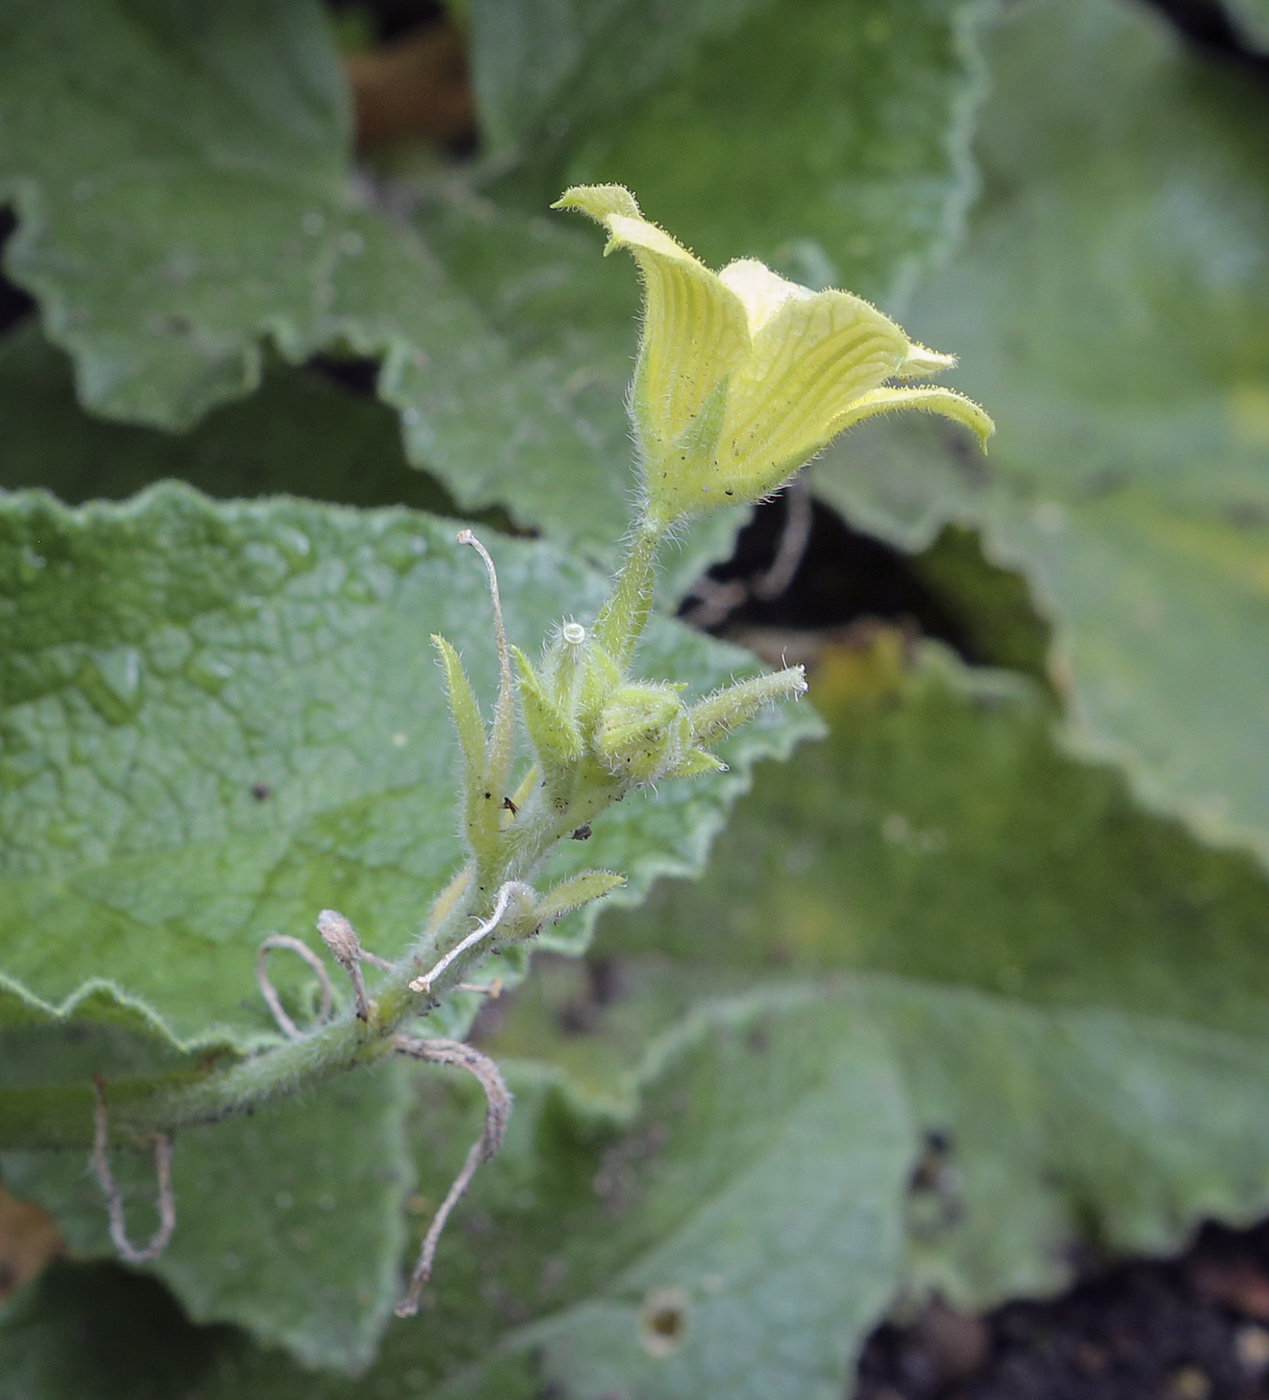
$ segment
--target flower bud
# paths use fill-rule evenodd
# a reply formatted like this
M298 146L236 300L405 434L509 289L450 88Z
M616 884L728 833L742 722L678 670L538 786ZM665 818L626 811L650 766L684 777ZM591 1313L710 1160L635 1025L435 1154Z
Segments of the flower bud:
M629 684L617 689L602 708L593 743L596 756L612 774L636 784L650 782L674 769L684 756L691 743L691 724L686 710L673 687L654 684Z

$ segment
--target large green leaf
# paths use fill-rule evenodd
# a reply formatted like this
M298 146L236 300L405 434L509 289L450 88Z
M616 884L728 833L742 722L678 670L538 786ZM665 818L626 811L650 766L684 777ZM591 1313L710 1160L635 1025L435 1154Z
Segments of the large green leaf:
M917 1301L930 1288L972 1310L1021 1295L1051 1292L1071 1282L1074 1260L1085 1251L1165 1253L1177 1249L1204 1217L1248 1224L1269 1206L1269 1137L1262 1120L1268 1099L1269 1039L1216 1032L1169 1019L1100 1008L1049 1007L961 988L871 974L821 975L814 994L805 994L801 1014L821 1026L826 1040L867 1030L887 1071L896 1075L907 1111L927 1145L913 1160L912 1184L899 1219L906 1233L906 1260L890 1280L891 1300ZM644 958L624 963L625 997L608 1015L618 1033L636 1019L652 1027L693 987L698 993L719 979L702 966ZM871 1141L868 1123L852 1126L852 1153ZM822 1158L818 1170L827 1177L843 1169L841 1158ZM549 1052L559 1041L539 1026L538 1046ZM615 1081L637 1094L638 1075Z
M1169 1017L1239 1034L1261 1034L1269 998L1269 966L1265 959L1269 885L1251 857L1206 850L1173 821L1139 813L1116 771L1067 759L1049 738L1051 707L1030 684L998 673L974 673L929 650L913 673L897 678L883 646L862 661L846 652L831 660L814 693L833 721L833 738L786 768L764 767L760 791L737 811L702 882L658 887L646 920L615 915L605 922L604 948L617 949L657 928L656 945L682 959L759 973L774 961L797 972L835 964L962 984L1047 1005L1098 1005Z
M407 1091L397 1068L335 1080L302 1099L271 1105L249 1118L184 1131L174 1152L173 1174L179 1226L155 1269L197 1320L237 1321L266 1343L283 1344L304 1363L354 1370L369 1363L397 1296L405 1200L413 1175L406 1140ZM0 1151L0 1171L9 1188L40 1203L54 1216L74 1258L113 1257L102 1190L87 1170L94 1110L93 1077L105 1079L109 1105L205 1074L213 1061L234 1058L234 1048L214 1041L182 1046L152 1013L104 982L88 983L61 1008L48 1007L0 978L0 1150L16 1143L58 1151ZM131 1236L144 1241L154 1227L155 1170L149 1153L114 1151L112 1168L124 1195Z
M706 1004L663 1043L635 1081L640 1110L616 1133L531 1078L516 1079L521 1098L506 1149L480 1176L465 1209L466 1230L447 1237L422 1317L391 1328L375 1366L355 1384L319 1379L232 1336L191 1333L156 1356L151 1331L163 1325L163 1301L149 1297L126 1326L131 1345L106 1356L100 1339L118 1283L108 1277L54 1278L18 1303L0 1334L0 1362L27 1384L21 1400L95 1400L139 1393L164 1370L200 1400L350 1400L353 1395L526 1400L556 1391L585 1400L621 1393L630 1400L840 1397L859 1345L898 1291L936 1285L963 1304L1053 1286L1067 1273L1071 1251L1094 1221L1110 1246L1157 1250L1176 1246L1198 1211L1244 1219L1267 1205L1269 1044L1124 1013L1042 1009L1017 1001L865 975ZM419 1121L424 1190L444 1190L432 1142L462 1149L464 1117L429 1094ZM919 1127L939 1146L916 1177ZM648 1324L659 1311L668 1346ZM173 1369L171 1349L191 1358Z
M636 189L648 212L712 263L755 254L812 286L846 285L867 295L893 301L957 231L970 188L967 130L978 92L972 34L984 5L967 0L752 0L667 7L641 0L543 7L528 0L481 0L473 14L475 80L493 137L520 141L526 166L508 184L544 195L561 183L615 181Z
M321 907L344 909L380 955L398 954L461 853L455 833L453 751L442 687L426 638L439 629L463 651L481 694L496 684L492 629L480 561L455 542L455 524L400 509L363 513L289 500L217 505L183 487L158 487L125 505L67 509L34 492L0 500L0 587L7 644L0 666L0 802L4 912L0 919L0 967L47 1001L58 1001L91 977L106 977L159 1014L181 1040L217 1034L245 1046L270 1026L252 979L254 948L271 928L309 938ZM553 864L561 873L589 864L628 871L627 899L639 899L657 872L696 869L755 756L785 751L819 724L811 711L771 711L731 741L732 772L634 797L596 823L592 841L572 844ZM560 616L594 614L604 580L541 544L493 539L512 634L532 648ZM753 666L745 654L658 618L642 655L647 672L707 690ZM276 979L291 993L307 979L297 959L276 956ZM559 926L557 946L582 946L585 921Z
M1051 739L1051 704L1033 684L1002 673L970 671L930 646L905 670L897 637L883 635L874 649L832 651L813 681L816 704L831 721L831 737L781 765L763 765L753 792L737 805L701 880L660 883L637 914L617 910L601 919L593 956L617 959L609 980L619 990L624 958L652 959L664 972L655 998L614 998L608 1011L586 995L587 970L545 965L517 996L515 1010L489 1045L498 1054L549 1058L564 1065L585 1094L611 1100L648 1041L706 989L734 991L774 977L860 970L1013 998L1047 1009L1092 1007L1153 1017L1251 1040L1263 1035L1269 998L1269 882L1251 856L1202 847L1178 822L1139 812L1117 771L1072 760ZM601 1033L568 1039L559 1029L591 1021ZM636 1014L635 1003L659 1008L650 1023ZM557 1014L570 1004L581 1005L582 1019Z
M172 428L187 427L213 405L249 392L260 380L265 336L292 360L338 343L384 358L383 393L401 411L413 460L435 467L466 508L505 500L524 521L546 524L602 553L624 527L628 449L614 463L596 454L586 426L535 362L514 359L421 241L399 222L380 216L350 183L346 99L333 47L318 7L309 0L236 1L200 11L165 0L80 0L54 7L12 0L0 15L0 115L6 134L0 193L15 200L22 222L5 255L8 273L37 296L49 336L75 356L79 396L97 413Z
M1203 66L1157 15L1115 0L1035 0L1005 17L989 45L996 85L979 144L986 185L966 251L916 297L908 323L915 336L963 356L960 384L994 413L1000 429L984 465L966 445L927 422L899 423L849 437L816 470L817 487L862 525L914 549L948 519L979 525L991 556L1024 572L1054 629L1053 671L1068 700L1067 740L1082 753L1118 760L1145 801L1182 815L1207 839L1244 842L1269 861L1269 787L1263 762L1269 689L1269 253L1269 99L1237 75Z
M406 1086L397 1066L336 1079L302 1099L270 1105L253 1116L182 1132L174 1150L173 1177L179 1220L168 1249L151 1268L171 1286L194 1320L238 1322L266 1343L283 1345L304 1363L355 1371L370 1362L399 1292L398 1267L405 1235L403 1208L413 1177L406 1141ZM8 1187L43 1204L54 1216L76 1258L113 1257L100 1188L87 1173L85 1152L7 1153L0 1160ZM133 1238L144 1240L153 1224L154 1173L148 1154L114 1153L114 1172L128 1202ZM80 1051L80 1070L85 1076L100 1066L100 1058Z
M491 6L474 17L476 73L508 74L509 94L531 84L544 48L570 60L566 72L552 59L536 113L563 111L573 91L604 92L603 122L550 118L521 153L529 163L493 190L433 163L421 179L350 181L346 103L329 35L312 0L234 1L197 14L168 0L76 0L57 6L11 0L0 17L0 115L6 134L0 193L16 202L22 223L6 254L9 274L38 297L48 335L74 355L80 398L97 413L171 427L187 426L213 405L248 392L260 379L264 338L293 360L335 344L384 359L379 393L400 411L410 460L435 472L467 510L503 502L514 516L606 558L624 528L633 481L623 402L634 339L635 279L629 266L601 265L596 237L545 211L569 177L612 167L646 192L650 210L718 259L763 251L806 281L846 280L878 295L898 289L956 227L968 186L964 131L977 86L968 33L977 2L945 6L929 0L878 0L743 8L619 6L621 17ZM748 165L763 178L751 188L714 159L743 127ZM687 568L717 550L735 520L718 519L694 537ZM542 27L523 49L509 41L521 24ZM486 104L492 128L505 123L492 96Z

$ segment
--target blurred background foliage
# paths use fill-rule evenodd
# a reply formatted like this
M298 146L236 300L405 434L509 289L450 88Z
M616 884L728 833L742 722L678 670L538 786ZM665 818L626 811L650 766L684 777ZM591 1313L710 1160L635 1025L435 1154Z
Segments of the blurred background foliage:
M1178 1250L1204 1220L1246 1225L1269 1210L1269 11L1261 0L484 0L374 3L0 0L0 199L8 210L0 314L0 705L0 1170L0 1398L255 1397L845 1397L868 1334L936 1299L965 1313L1062 1289L1089 1261ZM324 902L349 908L373 947L394 953L453 857L448 738L422 639L441 622L492 675L479 578L456 562L449 516L479 520L496 548L519 636L592 599L624 529L633 478L624 405L639 297L631 269L546 206L567 183L626 182L649 213L713 263L753 254L804 284L856 289L962 363L948 380L985 403L1000 427L985 460L951 426L925 419L865 424L750 516L717 516L682 538L646 662L706 687L757 657L808 662L818 714L774 716L735 746L727 778L624 810L584 853L634 874L628 905L561 933L522 985L454 1014L511 1077L518 1101L508 1142L461 1207L419 1319L389 1322L396 1281L475 1131L480 1109L462 1082L394 1069L179 1140L181 1221L171 1253L144 1272L113 1266L83 1148L91 1072L142 1086L251 1049L268 1025L251 995L250 950L272 925L300 933ZM147 1160L121 1155L138 1236L150 1205Z

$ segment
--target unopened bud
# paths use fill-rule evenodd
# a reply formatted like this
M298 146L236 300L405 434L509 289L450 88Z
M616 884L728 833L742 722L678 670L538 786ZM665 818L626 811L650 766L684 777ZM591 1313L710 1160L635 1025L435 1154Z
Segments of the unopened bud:
M690 721L677 693L669 687L646 684L623 686L614 692L602 710L594 742L595 753L613 775L641 783L653 781L675 767L685 753L691 737Z
M346 968L357 965L363 952L360 941L351 923L343 914L330 909L320 911L316 925L322 939L337 961Z

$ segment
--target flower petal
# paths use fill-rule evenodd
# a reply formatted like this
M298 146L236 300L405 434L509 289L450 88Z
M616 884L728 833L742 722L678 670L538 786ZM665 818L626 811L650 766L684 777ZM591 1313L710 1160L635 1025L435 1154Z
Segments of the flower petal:
M632 395L632 416L646 457L656 461L685 432L719 382L742 362L749 345L748 319L743 301L720 278L656 225L641 217L632 195L618 186L578 187L567 192L556 206L580 209L603 224L610 234L607 251L624 246L634 255L644 281L645 301L642 333Z
M587 214L597 222L604 223L608 216L618 214L636 218L640 216L640 210L634 195L623 186L610 184L572 187L549 207L553 209L577 209Z
M745 305L751 336L755 335L786 300L813 298L815 293L809 289L781 277L755 258L732 261L717 274L722 282L736 292Z
M850 404L894 375L903 364L910 344L900 328L864 300L844 292L824 291L805 298L787 298L760 330L741 372L733 376L720 443L720 460L743 463L756 481L773 472L791 471L815 454L835 435L834 423Z
M849 406L834 427L833 436L857 422L876 415L906 409L936 413L959 422L974 432L985 451L987 439L996 431L994 421L978 404L958 392L942 387L931 386L919 388L880 388L866 394Z
M915 342L911 341L907 357L897 373L902 378L924 377L942 372L943 370L955 367L957 360L955 356L941 354Z

